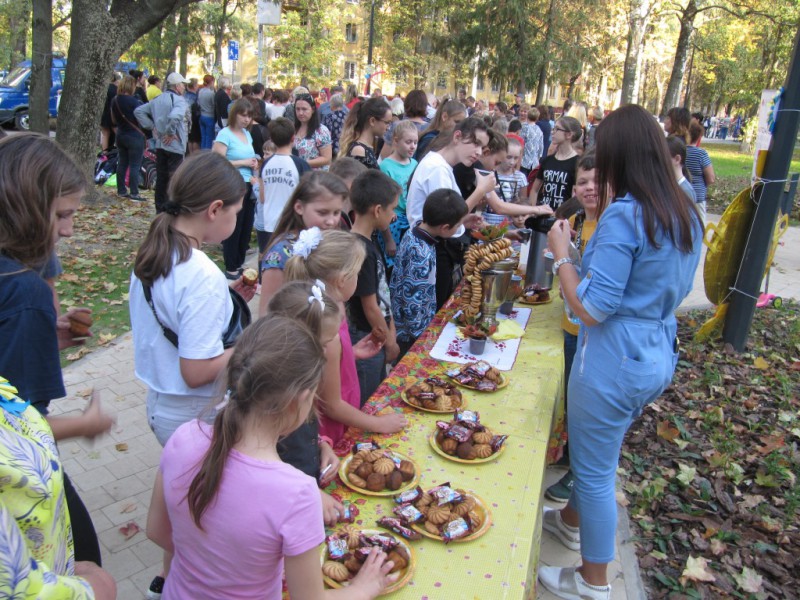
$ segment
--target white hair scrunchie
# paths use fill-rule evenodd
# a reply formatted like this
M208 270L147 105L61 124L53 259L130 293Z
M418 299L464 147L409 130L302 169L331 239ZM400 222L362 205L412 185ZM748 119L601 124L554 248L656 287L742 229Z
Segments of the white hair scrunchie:
M322 293L322 289L317 285L312 285L312 295L309 296L308 299L309 304L313 304L315 301L318 302L323 312L325 307Z
M322 231L317 227L313 227L309 229L303 230L299 233L297 241L293 244L292 254L296 256L300 256L306 261L312 251L317 248L322 239Z

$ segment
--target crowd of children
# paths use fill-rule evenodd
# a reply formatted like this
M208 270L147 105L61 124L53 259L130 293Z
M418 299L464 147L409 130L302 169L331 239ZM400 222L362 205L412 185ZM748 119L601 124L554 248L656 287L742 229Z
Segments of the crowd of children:
M314 170L293 152L297 126L284 117L271 120L262 163L234 152L251 141L244 128L249 114L244 105L217 139L215 151L194 153L173 173L163 211L155 217L135 259L129 292L136 374L147 386L147 421L163 449L147 524L148 536L164 550L163 570L150 589L167 597L279 598L283 577L293 598L374 598L391 580L391 563L382 552L373 553L347 590L324 591L316 549L324 537L323 527L342 518L343 504L323 490L335 477L340 462L335 452L348 427L390 435L408 426L404 414L373 415L361 410L395 363L406 354L459 283L468 229L512 217L519 225L529 216L550 216L574 195L579 209L564 226L573 232L578 253L583 253L597 226L599 191L594 152L576 146L586 132L579 119L565 116L554 123L550 152L530 129L540 117L539 110L522 104L526 124L507 135L453 100L443 102L421 140L419 122L402 119L390 128L391 150L381 154L375 142L383 140L393 115L382 97L353 104L342 135L344 153L327 170ZM0 277L5 278L0 304L5 344L0 356L0 372L45 416L49 400L64 394L57 352L61 339L69 343L54 299L41 274L53 261L55 240L71 234L72 219L84 190L76 165L51 141L38 135L23 135L0 142L0 182L4 210L21 224L17 231L0 224ZM254 196L259 250L258 318L251 323L240 302L253 298L257 288L245 285L235 270L225 275L202 250L204 244L220 244L241 227L242 205ZM75 556L100 565L96 537L79 497L65 490L75 535ZM56 438L101 435L112 423L95 401L81 418L48 420ZM65 559L74 550L66 537L53 545L59 578L82 576L99 597L109 597L107 574ZM672 163L668 193L681 188L694 204L683 139L673 135L667 142ZM563 322L567 380L575 351L579 324L565 314ZM12 170L35 167L41 185L16 191L7 186ZM565 520L549 515L544 526L575 546L576 534ZM567 501L574 490L570 472L546 493L554 500ZM3 425L23 414L10 392L3 394ZM242 503L244 497L281 498L281 502ZM26 422L42 427L30 413Z

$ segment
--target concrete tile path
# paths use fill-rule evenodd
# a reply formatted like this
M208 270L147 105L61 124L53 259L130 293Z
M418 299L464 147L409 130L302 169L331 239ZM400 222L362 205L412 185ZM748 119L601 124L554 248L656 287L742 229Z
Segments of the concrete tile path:
M145 407L146 387L134 376L132 336L128 333L65 368L64 375L68 396L51 405L52 414L65 414L84 409L92 387L100 392L105 409L116 415L116 425L108 435L94 441L72 440L59 445L65 471L70 474L90 512L100 539L104 565L117 580L119 600L141 600L151 580L160 571L161 550L146 538L144 531L152 486L162 450L146 423ZM629 541L626 512L621 509L617 540L617 560L609 567L614 588L612 597L616 600L639 600L645 598L641 584L634 550ZM776 254L777 266L773 268L770 291L788 297L800 298L800 254L797 250L800 239L800 228L790 228ZM579 560L578 554L567 550L550 534L544 531L541 558L544 564L563 566L575 565ZM684 303L685 309L710 306L703 293L702 276L699 272L694 290ZM547 485L556 482L564 471L548 468ZM537 598L550 600L556 597L540 588ZM129 525L127 536L119 530Z

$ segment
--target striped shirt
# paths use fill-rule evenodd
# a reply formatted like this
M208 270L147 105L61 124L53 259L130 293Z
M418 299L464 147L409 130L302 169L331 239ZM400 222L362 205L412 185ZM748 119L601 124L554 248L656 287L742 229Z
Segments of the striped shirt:
M691 175L692 181L692 186L695 192L697 203L704 203L706 200L707 187L703 175L703 170L712 164L708 154L704 149L689 145L686 149L686 155L685 166Z

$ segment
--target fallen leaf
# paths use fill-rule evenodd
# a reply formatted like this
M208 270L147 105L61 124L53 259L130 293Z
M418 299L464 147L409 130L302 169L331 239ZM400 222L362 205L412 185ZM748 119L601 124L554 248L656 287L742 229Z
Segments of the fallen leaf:
M769 363L762 357L757 357L754 361L753 366L757 369L761 370L765 370L769 368Z
M687 581L697 581L714 582L716 579L712 572L705 570L708 564L706 559L702 557L695 558L695 557L689 554L686 565L680 578L681 583L685 586Z
M776 479L774 475L765 473L767 472L759 470L756 474L755 478L755 482L759 485L763 487L769 487L767 488L778 487L780 484Z
M715 538L711 540L710 545L711 552L716 556L720 556L726 552L727 546L725 543L720 540Z
M126 505L121 509L120 513L123 514L127 514L135 511L138 505L135 503L131 503Z
M680 434L679 430L670 424L670 422L666 420L662 421L659 421L657 425L657 435L671 442L675 440Z
M128 450L128 444L126 443L119 443L115 445L115 449L120 452L124 452Z
M777 449L784 446L785 443L783 435L775 435L771 436L760 436L759 440L765 445L757 448L758 452L764 455L768 454Z
M126 540L130 539L142 530L140 528L135 522L132 521L119 528L120 533L124 536Z
M105 345L117 337L114 333L103 333L99 335L98 341L98 345Z
M733 576L737 584L742 591L749 593L759 593L762 587L763 579L756 571L745 566L743 569L741 574L734 574Z
M683 463L679 463L679 472L676 478L685 488L691 485L697 473L697 469L695 467L691 467Z
M741 500L740 505L746 509L751 509L763 503L765 500L764 496L756 494L744 494L742 502Z
M86 346L82 346L74 352L67 355L66 359L70 361L75 361L81 358L92 350Z
M93 392L93 388L89 387L75 392L75 395L80 397L87 398L91 396Z

